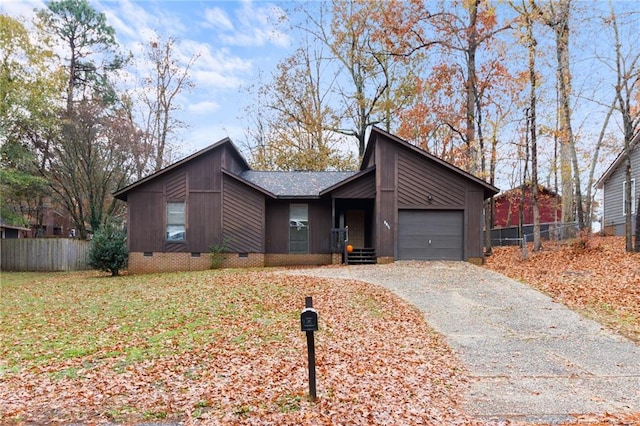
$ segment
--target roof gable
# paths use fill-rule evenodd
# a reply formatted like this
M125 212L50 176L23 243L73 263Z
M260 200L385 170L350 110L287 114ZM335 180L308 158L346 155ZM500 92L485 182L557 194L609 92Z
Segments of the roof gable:
M483 187L485 198L489 198L500 192L498 188L471 174L425 151L394 135L374 126L371 131L365 152L362 160L361 171L375 164L375 145L379 136L383 136L386 139L396 144L417 154L427 160L433 162L442 166L450 171L459 175L463 178L471 181Z
M342 180L337 182L334 184L323 189L320 194L322 195L330 193L366 175L375 171L375 166L370 167L358 172L354 172L349 176Z
M127 200L127 195L130 191L139 187L149 182L167 174L183 165L203 156L219 148L225 147L229 147L231 153L240 163L244 168L248 169L250 168L243 156L239 152L231 140L227 137L168 166L137 181L125 187L118 190L113 194L115 198L125 201Z

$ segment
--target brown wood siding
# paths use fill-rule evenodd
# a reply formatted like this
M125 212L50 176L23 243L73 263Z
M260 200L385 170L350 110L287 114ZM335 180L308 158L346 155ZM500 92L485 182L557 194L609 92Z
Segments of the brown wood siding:
M275 200L266 200L266 210L265 233L266 234L265 243L265 253L288 253L289 235L289 201Z
M466 185L465 181L440 165L427 161L416 154L402 149L398 154L398 208L414 207L431 208L463 208L465 203ZM433 198L428 200L429 195Z
M316 200L309 203L309 254L331 253L331 199L325 200Z
M265 249L265 253L289 253L289 207L291 203L304 203L308 204L309 223L309 254L330 253L331 249L330 245L331 231L331 199L325 200L269 200L266 202Z
M376 193L375 172L371 173L345 185L332 193L332 198L339 198L362 199L375 198Z
M482 188L470 186L467 195L467 201L465 209L465 226L466 230L465 241L465 260L469 258L483 257L483 219L484 197Z
M233 252L264 252L264 195L238 182L230 177L224 177L223 214L223 237L229 239L229 249Z
M209 246L213 243L218 244L222 242L222 232L221 219L222 213L220 192L191 192L189 195L189 200L187 208L187 214L188 220L186 234L187 247L185 247L186 251L203 253L209 251Z
M166 210L162 192L151 192L138 190L129 194L127 203L128 211L128 234L129 250L134 252L157 251L162 251L165 228L164 222L165 210Z
M388 257L394 256L396 235L397 213L396 197L397 189L396 181L397 175L397 149L395 145L379 137L376 141L375 151L376 165L376 174L377 196L375 201L374 238L376 252L377 256Z
M201 157L195 159L188 164L189 184L189 191L212 190L221 190L221 178L222 174L220 173L221 161L221 149L219 148L208 153Z
M165 242L163 252L184 252L189 250L186 250L187 245L186 242L182 243L183 242Z
M167 201L172 200L185 200L187 191L187 175L185 169L179 169L167 176L165 182L165 195Z

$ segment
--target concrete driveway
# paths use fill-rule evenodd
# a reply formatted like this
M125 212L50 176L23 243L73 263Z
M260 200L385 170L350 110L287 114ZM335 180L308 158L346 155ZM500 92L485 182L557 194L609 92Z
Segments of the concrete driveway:
M465 404L465 410L481 419L555 423L575 419L574 414L640 412L640 347L629 340L613 333L597 322L585 318L530 287L494 272L464 262L397 262L390 265L352 266L294 270L289 273L331 278L355 279L384 286L423 311L428 324L443 335L468 369L472 380Z

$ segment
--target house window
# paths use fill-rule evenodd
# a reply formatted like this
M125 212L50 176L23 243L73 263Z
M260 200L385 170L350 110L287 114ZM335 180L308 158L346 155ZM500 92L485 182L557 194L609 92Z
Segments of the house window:
M636 187L635 183L635 179L631 179L631 209L632 215L636 213L637 208L635 191ZM622 188L622 207L623 215L627 215L626 206L626 181L623 181Z
M289 249L290 253L308 253L308 204L290 204L289 233Z
M167 241L184 241L186 236L185 215L185 202L167 202L167 215L166 238Z

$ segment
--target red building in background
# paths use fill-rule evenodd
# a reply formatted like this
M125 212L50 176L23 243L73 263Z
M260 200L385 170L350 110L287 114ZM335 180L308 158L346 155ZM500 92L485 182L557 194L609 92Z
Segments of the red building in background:
M499 228L515 227L519 226L520 210L521 201L523 194L523 186L521 186L502 193L494 197L495 207L494 213L493 228ZM540 217L540 223L548 223L559 222L561 219L561 198L557 193L539 185L538 190L539 194L538 201ZM523 225L529 225L533 224L533 196L531 183L524 185Z

